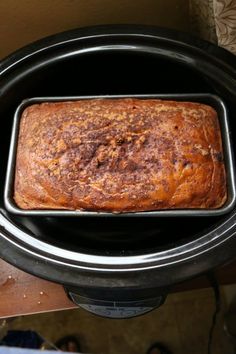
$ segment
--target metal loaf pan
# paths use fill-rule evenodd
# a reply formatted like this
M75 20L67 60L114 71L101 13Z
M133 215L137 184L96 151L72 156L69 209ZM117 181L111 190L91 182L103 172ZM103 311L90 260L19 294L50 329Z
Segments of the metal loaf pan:
M215 95L205 93L203 94L156 94L134 95L77 96L69 97L37 97L24 100L17 108L15 113L8 160L7 172L5 185L4 198L5 205L7 210L16 215L25 216L70 217L94 216L101 217L103 216L110 217L182 217L219 216L227 213L232 210L236 202L235 183L235 175L229 125L228 120L227 110L222 99ZM22 210L16 205L13 199L14 186L15 166L18 138L20 118L23 111L27 106L38 103L47 102L69 101L73 100L90 99L100 99L102 98L130 98L153 99L157 99L181 101L198 102L207 104L211 106L217 111L221 129L225 167L226 167L227 187L228 198L225 204L220 209L178 209L151 211L118 213L86 211L80 210L76 211L64 210Z

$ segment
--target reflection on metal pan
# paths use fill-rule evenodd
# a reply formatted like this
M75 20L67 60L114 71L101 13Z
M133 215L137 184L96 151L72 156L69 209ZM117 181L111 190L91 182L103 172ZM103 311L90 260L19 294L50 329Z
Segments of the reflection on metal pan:
M16 215L25 216L41 216L64 217L80 217L84 216L111 217L115 218L120 217L169 217L218 216L223 215L232 210L236 202L235 181L235 175L232 150L231 146L230 131L228 123L227 109L222 99L215 95L204 93L200 94L164 94L126 95L77 96L49 97L37 97L24 100L18 107L15 114L10 147L9 156L5 186L4 197L5 205L8 211ZM19 124L22 112L27 106L38 103L47 102L68 101L86 99L100 99L102 98L134 98L151 99L151 98L182 101L188 101L204 103L210 105L217 111L221 129L225 165L226 169L227 185L227 191L228 197L226 202L221 208L212 210L206 209L187 209L165 210L119 213L86 211L80 210L75 211L63 210L23 210L17 207L13 199L13 193L17 145L19 129Z

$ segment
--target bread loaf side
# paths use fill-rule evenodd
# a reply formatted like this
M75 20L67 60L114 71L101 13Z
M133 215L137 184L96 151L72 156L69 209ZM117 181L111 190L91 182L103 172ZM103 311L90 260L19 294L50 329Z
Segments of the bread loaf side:
M221 207L227 199L225 171L220 129L216 111L209 106L200 103L180 102L151 99L129 99L98 99L36 104L27 107L21 117L16 164L14 198L17 205L23 209L56 209L119 212L131 212L170 209L215 209Z

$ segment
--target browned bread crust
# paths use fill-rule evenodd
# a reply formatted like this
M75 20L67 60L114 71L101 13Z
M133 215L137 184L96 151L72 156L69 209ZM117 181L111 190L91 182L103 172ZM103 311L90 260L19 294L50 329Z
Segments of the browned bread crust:
M136 99L95 99L65 102L34 104L24 111L21 120L16 164L14 200L21 209L56 209L106 211L113 212L141 211L171 209L213 209L221 207L225 202L227 197L225 172L220 131L217 115L214 109L206 105L197 103L166 101L151 99L146 100Z

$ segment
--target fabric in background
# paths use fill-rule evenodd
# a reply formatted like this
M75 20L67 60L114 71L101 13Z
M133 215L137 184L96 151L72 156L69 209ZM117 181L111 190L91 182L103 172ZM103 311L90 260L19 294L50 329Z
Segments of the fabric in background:
M1 340L0 345L4 346L13 347L27 348L36 349L40 348L44 341L36 332L28 330L28 331L13 330L9 330L4 338Z
M218 40L218 44L223 47L227 49L236 55L236 0L213 0L214 8L214 16L215 20L216 32Z
M190 9L191 29L194 34L202 38L217 44L222 47L236 54L236 0L190 0Z

